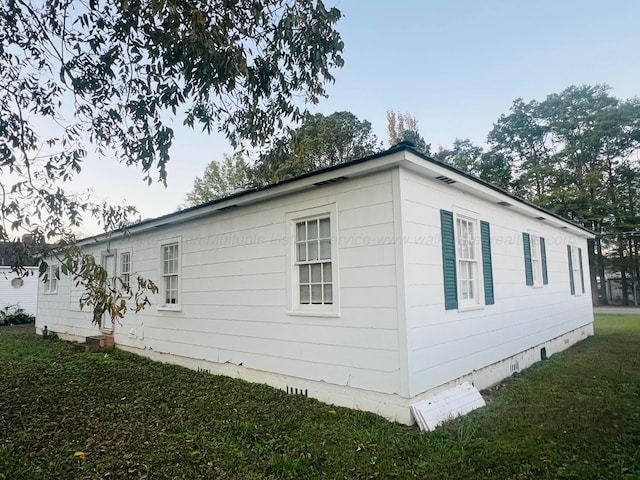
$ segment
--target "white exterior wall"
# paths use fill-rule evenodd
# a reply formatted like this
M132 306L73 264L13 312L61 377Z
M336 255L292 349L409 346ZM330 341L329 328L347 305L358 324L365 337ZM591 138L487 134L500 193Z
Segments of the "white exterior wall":
M93 254L131 252L132 271L160 283L162 243L172 239L180 242L181 310L169 312L158 307L161 297L151 297L152 306L137 314L130 313L114 330L116 345L154 358L285 388L301 389L323 401L372 411L402 422L412 423L408 405L452 383L469 380L482 389L539 359L542 346L550 356L594 332L586 238L533 218L541 212L532 209L529 216L487 200L482 187L467 179L451 186L426 178L442 167L432 165L409 152L401 152L347 168L348 180L279 196L267 193L262 200L180 223L188 213L168 218L165 224L99 245ZM440 211L471 211L476 218L490 222L495 304L469 311L445 310L444 299ZM332 214L333 261L337 266L334 294L338 304L337 313L322 316L292 312L293 221L308 214L327 213ZM98 334L90 322L91 315L78 309L79 293L64 276L55 295L40 291L37 327L78 338ZM538 288L525 285L522 231L545 238L549 284ZM586 293L571 296L566 244L582 248ZM343 170L326 174L330 179L342 175Z
M38 273L36 267L26 267L30 274L22 278L22 285L18 287L12 286L12 280L18 278L17 274L11 271L10 267L0 267L0 310L8 306L13 306L24 309L27 313L35 316L37 314L38 280Z
M402 208L407 334L411 397L441 387L461 378L473 381L478 388L485 388L540 358L539 347L545 346L548 356L593 333L593 314L591 302L590 281L586 239L559 228L459 190L459 184L448 185L403 170L402 179ZM467 214L490 223L495 304L471 310L445 310L440 215L441 209ZM537 287L526 285L522 232L545 237L549 284ZM581 285L576 285L577 295L571 295L567 249L567 244L582 248L585 288L585 293L581 294Z
M127 239L112 240L109 247L113 254L130 248L133 271L160 282L160 244L165 239L179 238L181 245L181 312L158 310L159 296L151 298L154 305L137 314L127 314L122 324L115 327L115 342L121 346L233 366L237 375L277 384L277 378L259 372L266 372L287 377L287 386L309 388L309 395L323 397L306 380L385 394L398 394L400 389L395 246L393 241L394 223L392 196L392 173L388 171L234 209L187 223L157 228L152 233L134 234ZM333 235L337 234L337 263L339 274L339 316L290 315L288 286L291 273L291 223L286 220L297 212L319 207L323 211L335 211L337 223L331 225ZM78 293L71 290L69 278L60 279L58 294L40 294L41 312L37 325L59 333L84 336L97 334L88 313L79 311L77 304ZM108 249L103 243L95 254Z

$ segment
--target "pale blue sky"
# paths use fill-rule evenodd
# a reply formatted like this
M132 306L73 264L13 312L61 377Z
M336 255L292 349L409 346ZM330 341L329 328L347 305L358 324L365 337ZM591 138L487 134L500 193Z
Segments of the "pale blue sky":
M508 111L514 99L520 97L528 101L561 91L570 85L605 83L612 87L612 94L623 99L640 95L640 2L633 0L554 0L519 1L477 0L404 1L324 0L327 6L336 5L345 16L338 26L345 43L345 67L334 72L336 83L328 86L329 98L310 108L312 112L330 113L346 109L371 122L378 137L386 143L386 110L412 113L418 120L421 133L433 148L450 146L455 138L470 138L474 143L482 144L499 115ZM146 187L137 171L103 161L89 161L76 186L92 186L98 198L118 203L124 198L139 208L143 219L173 212L191 188L196 175L201 175L208 162L232 151L225 139L175 127L176 139L169 168L168 189L158 185ZM84 232L95 233L95 228L88 225ZM118 179L112 183L104 179Z

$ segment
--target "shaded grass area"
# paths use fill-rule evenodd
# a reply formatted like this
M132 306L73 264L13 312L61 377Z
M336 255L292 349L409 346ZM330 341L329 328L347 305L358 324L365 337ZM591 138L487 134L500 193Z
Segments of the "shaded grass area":
M70 344L36 338L31 325L0 328L0 479L298 479L315 478L348 479L390 478L477 479L639 479L640 471L640 316L597 316L596 335L503 383L499 388L483 393L489 405L430 433L385 421L376 415L330 406L310 399L288 395L268 387L153 362L119 350L107 355L78 353Z

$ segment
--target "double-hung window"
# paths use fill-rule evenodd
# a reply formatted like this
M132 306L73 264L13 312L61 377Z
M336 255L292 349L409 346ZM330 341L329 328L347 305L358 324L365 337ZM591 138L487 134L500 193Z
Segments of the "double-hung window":
M525 265L525 279L526 285L533 286L540 286L548 284L548 278L545 239L539 236L525 232L523 232L523 246Z
M585 293L585 287L582 257L582 249L571 245L567 245L569 270L570 286L571 295L578 295Z
M171 309L177 309L180 303L180 241L174 241L161 245L162 261L162 281L163 307Z
M329 216L325 216L297 221L295 225L296 233L296 258L295 262L297 274L298 301L300 305L333 305L333 296L332 261L331 242L331 224Z
M457 224L457 255L458 289L459 301L461 305L478 303L478 285L479 281L478 268L478 255L476 251L476 222L472 219L461 217L457 217L456 226Z
M542 281L542 264L540 256L540 237L534 236L530 236L531 244L531 256L533 279L534 285L540 285Z
M131 283L131 252L122 252L120 255L120 278L122 287L126 290L130 289Z
M53 294L57 293L57 289L59 278L59 265L49 265L47 271L47 276L46 280L44 284L44 294Z
M290 247L287 251L287 314L297 316L340 317L340 299L337 234L338 228L336 204L326 204L286 213L287 239Z
M488 222L482 221L466 215L459 215L450 211L441 210L442 248L445 302L445 310L462 309L494 304L494 293L492 265L490 226Z

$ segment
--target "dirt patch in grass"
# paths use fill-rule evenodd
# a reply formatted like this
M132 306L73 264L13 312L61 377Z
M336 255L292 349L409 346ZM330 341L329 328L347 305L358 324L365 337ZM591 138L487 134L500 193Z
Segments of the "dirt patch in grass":
M430 433L385 421L376 415L331 406L266 387L153 362L118 350L106 355L81 353L63 342L45 340L34 335L32 326L16 326L0 329L0 479L285 479L320 478L549 479L640 479L640 317L601 316L597 320L596 336L509 379L502 388L484 393L490 405Z

